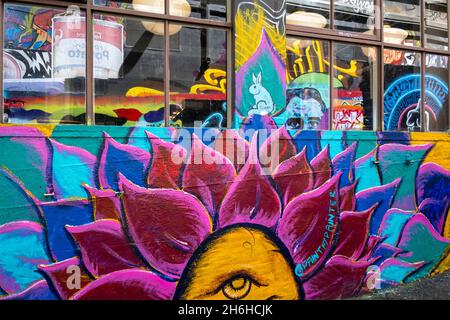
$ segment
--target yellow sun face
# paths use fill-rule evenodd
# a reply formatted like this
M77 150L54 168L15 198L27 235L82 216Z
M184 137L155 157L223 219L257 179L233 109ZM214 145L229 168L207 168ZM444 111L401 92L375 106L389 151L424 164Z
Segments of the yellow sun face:
M224 231L207 241L206 245L194 258L187 267L182 279L179 284L176 297L185 300L264 300L269 299L298 300L300 296L293 269L280 248L264 231L248 226L239 226Z

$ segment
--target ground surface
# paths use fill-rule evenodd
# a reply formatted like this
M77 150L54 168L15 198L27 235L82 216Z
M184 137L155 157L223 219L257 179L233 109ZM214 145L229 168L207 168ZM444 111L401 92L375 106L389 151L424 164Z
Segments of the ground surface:
M434 277L424 279L408 284L381 291L360 297L357 300L450 300L450 271Z

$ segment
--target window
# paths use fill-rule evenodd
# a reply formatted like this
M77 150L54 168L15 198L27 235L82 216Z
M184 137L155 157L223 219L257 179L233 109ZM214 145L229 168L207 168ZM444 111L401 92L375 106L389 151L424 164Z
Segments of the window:
M3 80L4 112L4 123L60 123L81 124L85 123L85 66L85 43L86 39L85 16L84 11L73 12L71 16L66 15L67 11L56 8L13 4L5 4L4 9L3 63L4 67Z
M50 0L46 5L29 3L25 4L12 4L5 0L3 26L3 59L5 68L3 79L4 103L4 123L23 123L84 124L157 127L166 126L183 126L226 127L228 123L228 104L229 68L228 53L231 24L228 20L227 0L126 0L122 1L102 0L75 1L68 9L66 5Z
M334 78L339 81L337 86L334 86L333 119L333 130L374 130L376 127L377 116L376 112L377 98L377 83L378 79L377 70L377 56L376 49L373 47L340 43L334 43Z
M376 111L377 99L377 55L375 47L361 46L313 39L289 37L287 41L288 47L287 125L292 129L327 130L331 128L335 130L375 130L377 117ZM329 59L332 45L332 53L333 59Z
M384 55L384 72L385 76L384 83L385 88L384 101L384 130L389 131L421 131L422 127L422 116L421 107L422 103L421 74L421 54L416 52L397 50L385 50Z
M315 129L350 130L421 131L449 131L450 123L448 96L449 73L448 69L449 53L449 14L448 0L323 0L319 1L297 0L287 0L287 31L288 55L287 122L292 128ZM316 117L305 116L306 110L313 109L317 105ZM317 79L318 73L321 78L320 85ZM296 115L293 111L296 105L298 111ZM308 81L299 81L305 78L309 77Z

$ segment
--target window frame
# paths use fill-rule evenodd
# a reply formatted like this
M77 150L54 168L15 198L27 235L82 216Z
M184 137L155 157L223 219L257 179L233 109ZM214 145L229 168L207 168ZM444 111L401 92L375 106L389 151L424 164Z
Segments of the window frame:
M232 52L232 0L226 0L227 12L226 21L222 21L202 19L191 17L182 17L169 14L169 8L170 0L163 0L165 3L165 12L164 14L95 5L93 0L85 0L87 3L80 3L67 1L49 0L0 0L0 16L2 19L0 25L0 39L2 54L0 54L0 70L3 70L3 42L4 30L3 17L5 4L11 4L58 8L59 9L67 8L74 5L78 6L84 13L86 17L86 83L85 94L86 122L79 125L95 125L95 93L94 88L95 84L94 73L94 49L93 18L95 14L106 15L112 15L137 19L151 19L164 23L164 30L165 34L163 38L164 64L164 102L165 108L164 127L170 127L170 36L168 31L170 23L180 23L184 25L189 25L201 28L214 28L226 31L227 43L227 124L226 128L231 128L233 123L232 118L233 114L232 109L234 93L233 88L234 77L233 76L234 64ZM0 123L4 124L4 98L0 99ZM0 91L3 97L4 82L3 84L3 73L0 79Z
M377 105L374 105L374 115L378 122L374 124L373 131L388 131L384 129L384 93L385 89L384 84L384 50L398 50L421 53L421 64L421 102L420 109L422 120L425 116L426 80L426 57L430 54L444 56L448 57L450 62L450 17L448 26L449 32L449 43L448 50L433 49L427 48L425 18L426 10L426 0L419 0L420 6L420 26L421 46L398 45L390 43L384 41L384 18L385 14L384 5L384 0L374 0L375 12L375 34L370 36L353 32L345 32L334 29L334 5L336 0L330 0L330 29L318 29L314 28L289 25L286 26L286 37L298 37L329 41L331 50L330 55L333 62L335 58L333 55L333 43L339 43L372 46L377 49L377 56L379 60L377 74L377 94L380 98ZM330 86L330 114L332 114L333 104L335 97L335 90ZM450 129L447 131L426 131L424 121L421 121L421 132L450 132ZM334 131L331 121L329 130ZM450 3L448 3L448 13L450 13ZM450 127L450 115L448 121Z

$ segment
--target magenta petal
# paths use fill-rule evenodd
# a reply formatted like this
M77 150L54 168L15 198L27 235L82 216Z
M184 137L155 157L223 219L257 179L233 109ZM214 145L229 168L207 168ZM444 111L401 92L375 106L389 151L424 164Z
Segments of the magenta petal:
M356 205L356 188L357 182L354 183L341 189L340 190L340 208L341 212L350 211L355 211Z
M88 285L93 280L84 271L78 258L74 257L51 265L40 265L39 268L45 274L60 297L65 300L68 299L82 288ZM78 273L79 275L79 283L77 283L78 279Z
M192 144L190 160L185 169L182 182L184 191L188 192L198 197L208 210L212 217L214 217L228 189L234 180L236 172L233 165L228 158L211 148L207 146L197 137L193 134L192 139Z
M165 188L178 189L179 187L180 173L187 154L186 150L182 146L174 144L173 143L164 141L152 133L146 132L146 133L151 145L152 155L152 162L148 176L148 185L152 188ZM173 156L176 152L176 161L174 161Z
M111 219L120 220L121 212L121 204L120 199L114 190L110 189L99 190L91 187L85 184L84 187L88 193L91 201L93 202L94 214L94 220Z
M284 212L277 230L280 238L288 248L292 256L295 263L301 266L301 268L297 267L297 274L301 273L303 277L308 277L318 269L326 260L333 249L339 218L339 213L338 188L341 172L327 182L321 187L308 193L299 196L289 203Z
M92 276L98 277L116 271L127 269L132 269L145 266L134 251L122 229L121 224L115 220L99 220L92 223L80 226L67 226L66 228L71 234L77 243L80 249L83 263Z
M332 174L332 163L330 159L329 146L328 144L311 162L310 164L312 168L314 175L314 188L318 188L331 178Z
M379 236L369 236L368 240L362 253L358 260L366 261L370 259L373 255L375 251L375 250L381 243L385 239Z
M258 159L257 146L258 136L255 134L252 141L249 159L230 188L229 191L225 197L219 213L218 227L222 228L228 225L238 223L250 223L259 224L271 228L275 227L281 213L281 202L279 197L272 185L267 176L262 175L262 169Z
M372 261L362 262L355 262L343 256L333 256L326 264L323 269L309 280L303 283L306 298L310 300L334 300L346 298L349 298L356 295L360 289L366 272Z
M120 186L124 193L123 202L128 230L137 247L142 255L153 268L170 277L179 277L192 254L203 241L212 231L212 224L210 216L203 205L193 196L182 191L167 189L148 189L137 187L120 175Z
M340 218L340 228L339 239L333 254L336 255L341 255L355 260L360 257L365 247L365 245L369 236L370 220L376 206L375 206L363 212L342 212Z
M223 130L216 138L214 144L214 149L227 157L234 165L237 170L240 170L245 163L248 157L250 147L248 142L243 138L234 130Z
M166 281L151 272L140 270L122 270L104 276L88 285L72 297L72 300L171 300L174 294L176 287L176 283Z
M277 166L282 162L293 157L297 154L296 146L293 142L291 137L285 126L282 126L281 128L272 133L268 139L262 144L259 155L261 160L266 166L272 170L269 172L274 172Z
M312 189L313 185L313 177L312 170L308 163L306 155L306 146L301 153L281 163L274 172L273 178L280 188L284 199L284 205L286 205L294 198Z

